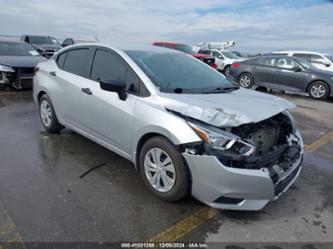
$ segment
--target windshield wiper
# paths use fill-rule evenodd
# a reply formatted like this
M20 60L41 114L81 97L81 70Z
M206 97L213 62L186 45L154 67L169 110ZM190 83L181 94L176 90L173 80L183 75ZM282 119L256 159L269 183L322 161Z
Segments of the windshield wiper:
M172 92L180 94L183 93L196 93L194 94L199 93L191 90L192 89L180 88L176 88L172 90L174 91Z
M218 93L224 93L239 89L239 87L237 86L233 86L229 87L225 87L223 88L219 87L215 89L209 91L203 92L201 93L203 94Z

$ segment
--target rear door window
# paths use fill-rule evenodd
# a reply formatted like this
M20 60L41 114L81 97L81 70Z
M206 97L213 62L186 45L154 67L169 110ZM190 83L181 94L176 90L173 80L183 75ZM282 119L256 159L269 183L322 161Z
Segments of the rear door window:
M84 77L88 77L89 75L89 67L90 63L88 59L89 59L89 48L82 48L78 49L72 50L66 52L67 55L64 61L63 66L63 70Z
M282 68L288 69L292 69L296 64L295 61L289 58L277 58L276 61L276 66Z
M262 57L255 60L256 65L257 64L267 66L275 66L276 64L276 58L268 57Z
M310 62L315 63L323 63L325 60L322 56L314 54L311 54L310 57Z

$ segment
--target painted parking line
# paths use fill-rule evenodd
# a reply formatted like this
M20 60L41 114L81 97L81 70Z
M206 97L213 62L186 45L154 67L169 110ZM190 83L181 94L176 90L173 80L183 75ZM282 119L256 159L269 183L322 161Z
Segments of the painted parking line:
M0 96L16 95L22 94L19 92L0 92Z
M15 248L20 249L24 249L26 248L20 234L18 230L7 211L6 210L0 202L0 249L14 248L12 243L15 242Z
M312 152L316 150L322 146L323 145L324 145L332 140L333 140L333 131L329 131L331 132L328 132L323 135L318 139L316 141L309 145L305 145L305 150L308 152Z
M218 214L218 210L209 207L205 207L186 217L182 220L158 234L149 240L151 242L172 242L178 240L198 227L214 217ZM11 242L20 242L16 244L17 248L22 249L26 249L22 238L18 230L7 211L0 202L0 242L2 242L0 249L4 249L9 248ZM305 150L309 152L317 150L318 148L332 140L333 140L333 131L330 131L311 144L309 145L305 145Z
M204 223L214 217L219 213L216 209L205 207L185 218L176 224L168 228L155 236L148 241L153 242L173 242L184 236ZM311 152L317 150L318 148L332 140L333 140L333 131L330 131L322 136L317 140L311 144L304 146L306 152Z
M185 218L176 224L170 227L164 231L150 239L149 242L171 242L176 240L182 237L199 226L204 223L208 220L215 216L218 212L216 209L205 207Z

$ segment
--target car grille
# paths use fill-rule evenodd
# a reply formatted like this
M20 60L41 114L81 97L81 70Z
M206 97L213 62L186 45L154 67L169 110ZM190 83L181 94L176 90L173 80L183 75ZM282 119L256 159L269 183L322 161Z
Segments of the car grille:
M255 156L244 160L247 168L260 168L269 166L274 163L278 162L282 156L287 150L289 146L286 144L278 146L275 149L262 155Z
M45 55L48 57L54 56L52 55L57 51L55 50L45 50Z
M22 75L33 75L34 73L34 67L29 67L27 68L16 68L17 74Z

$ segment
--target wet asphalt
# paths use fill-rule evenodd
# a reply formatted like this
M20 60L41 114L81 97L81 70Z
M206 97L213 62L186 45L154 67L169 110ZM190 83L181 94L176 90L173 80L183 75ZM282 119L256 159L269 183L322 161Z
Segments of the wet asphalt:
M131 163L97 144L67 129L58 134L50 134L44 131L40 124L36 105L32 101L31 92L13 93L0 93L0 241L6 241L4 235L8 225L1 217L7 216L20 238L26 242L107 242L146 241L205 206L193 198L188 198L176 204L164 202L151 195L144 186L138 173L134 169ZM260 212L247 212L219 211L217 215L181 238L185 241L226 242L295 242L333 241L333 141L331 140L315 151L306 153L303 170L299 178L289 191L276 201L271 203ZM306 144L310 144L333 129L333 101L315 101L308 98L292 95L279 95L294 102L297 106L293 113L303 135ZM93 167L98 167L85 175L82 175Z

